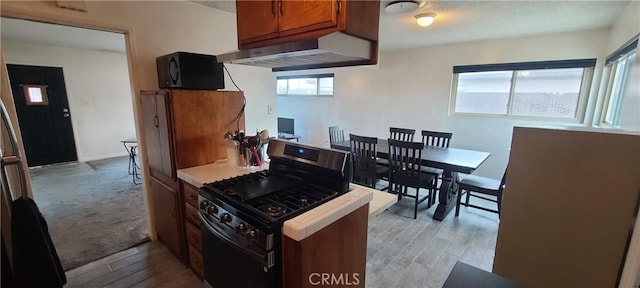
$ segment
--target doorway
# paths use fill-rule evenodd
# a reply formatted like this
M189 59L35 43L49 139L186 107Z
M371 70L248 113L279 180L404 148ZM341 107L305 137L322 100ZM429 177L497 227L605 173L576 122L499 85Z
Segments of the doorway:
M78 160L68 101L63 73L63 69L58 67L49 67L7 64L7 68L12 88L15 105L24 145L28 167L75 161Z
M27 160L34 199L47 222L50 234L65 270L71 269L148 241L149 235L142 185L135 185L129 172L130 155L123 145L123 140L136 138L132 89L124 34L7 18L1 18L3 59L6 63ZM53 151L54 146L72 146L71 157L62 158ZM67 144L60 144L54 140L45 140L45 136L55 137L66 136ZM31 152L31 142L44 146L35 148L45 152ZM49 118L62 118L60 126L52 122ZM63 91L66 95L66 101L60 101Z

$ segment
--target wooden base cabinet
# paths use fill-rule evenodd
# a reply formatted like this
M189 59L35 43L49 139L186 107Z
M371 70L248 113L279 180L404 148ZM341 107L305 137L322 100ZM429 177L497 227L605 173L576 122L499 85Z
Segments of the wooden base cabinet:
M197 201L198 189L180 180L180 190L182 195L182 199L184 199L184 226L188 252L188 261L189 265L198 276L203 277L203 262L202 249L201 228L201 224L199 216Z
M145 141L141 148L145 149L150 176L150 194L152 198L157 233L160 240L184 263L188 263L190 252L186 244L184 224L185 202L191 204L192 208L197 208L197 195L178 193L179 187L176 170L191 167L208 164L226 158L225 141L223 137L226 132L244 128L244 115L240 113L244 104L244 94L239 91L185 90L172 89L167 90L141 91L141 98ZM192 221L192 225L200 225Z
M150 183L151 195L153 199L154 212L156 225L156 232L158 237L167 247L172 253L180 258L180 255L183 255L183 246L181 238L181 224L179 219L180 209L176 204L178 203L178 198L177 191L173 188L152 177Z
M326 227L301 241L297 241L284 235L282 240L283 282L283 288L326 287L365 287L365 283L368 216L369 218L369 204L366 204Z

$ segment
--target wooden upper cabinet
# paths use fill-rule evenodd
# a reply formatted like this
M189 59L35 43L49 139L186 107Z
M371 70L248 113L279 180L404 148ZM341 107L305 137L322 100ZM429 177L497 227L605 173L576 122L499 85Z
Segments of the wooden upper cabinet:
M152 175L161 178L167 182L175 178L175 172L173 159L171 153L172 148L171 127L171 118L169 102L169 95L167 91L157 91L153 92L144 92L141 98L143 110L144 123L144 129L148 162Z
M365 39L378 41L379 14L380 2L375 0L371 1L347 0L318 0L314 1L298 0L248 1L236 0L238 43L239 49L247 49L261 47L293 41L316 38L339 31Z
M239 44L242 44L277 37L278 31L279 1L275 0L269 1L245 1L240 0L236 1L237 29Z
M290 0L288 1L282 1L282 8L280 12L279 27L280 36L284 36L331 27L336 27L338 24L337 6L338 1L334 0L320 1L308 1Z
M176 170L211 163L226 157L224 134L231 131L244 129L244 116L240 114L240 119L237 118L244 105L244 97L242 92L233 91L189 90L171 89L173 90L142 91L142 100L147 157L151 175L158 178L169 184L176 181Z
M244 97L243 92L237 91L176 90L171 90L171 103L173 122L173 130L175 142L175 161L176 169L192 167L212 163L218 160L226 158L225 133L237 130L244 130L244 113L240 113L244 105Z

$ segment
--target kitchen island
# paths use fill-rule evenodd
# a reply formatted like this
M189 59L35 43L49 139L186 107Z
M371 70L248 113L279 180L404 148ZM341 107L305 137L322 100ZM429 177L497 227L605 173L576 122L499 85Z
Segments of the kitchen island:
M350 183L348 191L318 206L282 223L282 243L275 245L282 248L281 260L276 260L282 269L283 287L310 287L327 279L334 275L335 284L347 284L351 286L364 287L366 259L368 220L385 210L398 200L395 195ZM180 180L181 194L186 203L185 225L189 252L189 262L196 272L212 268L202 260L210 258L202 253L202 248L210 243L204 232L196 231L200 225L198 210L208 201L198 204L198 189L207 183L222 183L217 181L248 174L260 176L257 172L268 169L267 165L260 167L240 167L223 162L178 170L177 175ZM323 271L321 275L318 271Z
M196 188L200 187L207 183L218 181L224 179L251 173L263 170L268 169L268 165L264 165L260 167L245 167L230 165L223 161L217 163L204 165L183 169L177 170L177 175L180 180ZM351 192L356 191L364 191L372 193L372 197L369 203L369 219L381 213L392 205L397 202L397 195L392 194L351 183L350 186ZM319 207L313 210L319 209Z

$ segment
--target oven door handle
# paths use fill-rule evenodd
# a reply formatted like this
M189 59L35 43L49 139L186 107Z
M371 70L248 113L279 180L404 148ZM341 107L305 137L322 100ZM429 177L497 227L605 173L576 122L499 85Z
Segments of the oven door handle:
M230 239L210 224L209 224L207 219L206 219L198 212L202 225L211 232L217 237L225 242L229 245L233 246L240 250L246 254L254 258L264 264L266 259L266 255L263 255L248 248L240 245L234 241Z

